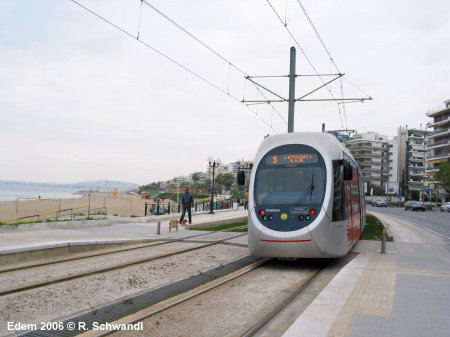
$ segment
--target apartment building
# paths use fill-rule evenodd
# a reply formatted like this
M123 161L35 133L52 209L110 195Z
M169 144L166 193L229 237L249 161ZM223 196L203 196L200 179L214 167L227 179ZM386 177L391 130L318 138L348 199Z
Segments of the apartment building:
M399 127L397 138L399 141L398 164L398 171L397 175L400 182L400 187L401 193L405 196L409 194L413 191L423 192L426 186L427 178L425 168L426 159L427 137L430 133L429 131L425 130L412 128L410 129L407 127Z
M444 101L444 104L436 108L429 110L426 115L434 120L426 125L432 129L432 133L428 136L428 141L429 139L427 150L428 150L426 164L426 170L430 187L434 189L435 185L435 180L434 175L439 169L439 164L444 161L450 161L450 99Z
M371 132L361 134L357 134L354 138L346 143L346 146L350 151L360 166L365 182L368 183L369 192L372 187L378 187L381 191L385 190L389 178L390 158L390 147L387 136L371 131Z
M399 137L395 136L392 140L388 140L389 146L390 156L389 177L386 190L388 191L390 195L397 195L400 191L400 183L398 171L399 171L399 160L398 162L399 154Z

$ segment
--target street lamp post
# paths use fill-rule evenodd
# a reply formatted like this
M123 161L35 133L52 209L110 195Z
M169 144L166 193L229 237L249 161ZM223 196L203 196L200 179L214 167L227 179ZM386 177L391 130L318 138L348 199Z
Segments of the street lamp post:
M212 169L212 182L211 195L210 206L210 210L209 214L214 214L213 210L214 202L214 183L215 169L221 164L221 160L219 159L213 160L212 158L208 158L207 160L209 165Z

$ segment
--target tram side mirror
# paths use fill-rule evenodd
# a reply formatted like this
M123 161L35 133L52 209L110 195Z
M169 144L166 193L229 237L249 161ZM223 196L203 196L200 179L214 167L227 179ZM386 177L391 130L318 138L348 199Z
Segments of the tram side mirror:
M351 164L348 162L344 162L344 179L345 181L349 181L353 180L353 170Z
M244 186L245 184L245 172L243 171L239 171L237 174L237 184L241 186Z

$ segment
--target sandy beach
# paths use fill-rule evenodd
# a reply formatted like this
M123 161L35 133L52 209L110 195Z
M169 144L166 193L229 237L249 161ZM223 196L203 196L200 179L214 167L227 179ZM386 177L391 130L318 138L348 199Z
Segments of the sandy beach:
M89 204L89 197L86 195L80 198L46 199L24 199L20 198L14 201L4 201L0 202L0 222L16 218L59 211L69 209L77 209L73 211L86 210ZM151 200L143 200L140 196L124 194L119 193L116 197L109 193L93 192L90 198L90 208L97 208L106 207L106 211L108 215L132 216L144 216L145 208L145 202L151 203ZM37 220L37 218L33 218L32 220ZM71 212L65 212L68 214Z

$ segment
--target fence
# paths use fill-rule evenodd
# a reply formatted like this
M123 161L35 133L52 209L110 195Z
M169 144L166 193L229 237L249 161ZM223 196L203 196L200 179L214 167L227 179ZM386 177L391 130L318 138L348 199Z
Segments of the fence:
M57 211L53 212L44 213L21 217L10 219L4 220L0 223L5 224L9 223L11 224L30 221L28 222L39 221L46 221L54 219L55 222L59 219L69 220L76 220L76 217L86 215L88 218L92 215L103 215L106 219L106 207L94 208L89 208L85 206L81 206L83 207L71 208ZM79 210L83 208L87 208L84 210Z
M182 209L181 204L173 202L163 203L158 203L150 204L146 202L145 205L145 216L150 215L160 215L177 213L181 213ZM213 210L218 210L229 209L233 208L233 203L237 202L230 199L226 200L218 201L213 203ZM194 209L197 213L197 211L210 211L210 202L194 202Z

